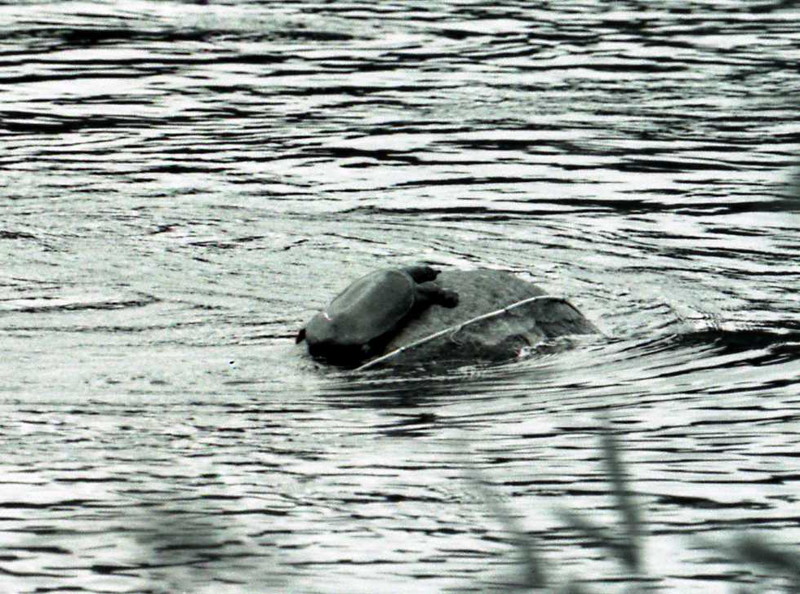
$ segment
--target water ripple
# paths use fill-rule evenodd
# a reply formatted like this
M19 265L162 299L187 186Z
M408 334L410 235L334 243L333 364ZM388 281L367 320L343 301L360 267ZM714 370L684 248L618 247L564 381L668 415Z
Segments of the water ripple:
M758 529L795 543L798 390L798 216L785 182L796 164L797 9L777 1L750 7L708 1L599 4L591 0L554 3L288 3L220 2L46 3L27 1L0 5L0 135L2 139L0 321L5 354L0 367L0 508L0 586L15 593L48 590L398 592L423 583L428 590L501 590L516 580L512 542L468 477L476 467L521 515L522 528L540 538L544 554L566 570L612 587L622 578L619 569L561 524L551 510L567 503L604 523L614 516L595 435L603 415L613 419L651 527L648 545L664 590L726 592L731 582L758 579L681 539L688 535ZM377 267L418 260L446 267L507 269L578 305L603 333L541 345L520 361L507 364L360 376L325 369L306 359L291 340L310 315L353 278Z

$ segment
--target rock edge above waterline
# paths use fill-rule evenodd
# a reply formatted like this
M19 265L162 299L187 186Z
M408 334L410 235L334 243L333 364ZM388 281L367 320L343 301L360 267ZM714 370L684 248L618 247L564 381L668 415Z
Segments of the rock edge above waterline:
M515 358L526 348L560 336L598 333L597 328L566 300L548 296L541 288L506 271L492 270L444 270L436 281L443 287L458 292L460 299L458 307L451 309L433 306L425 310L416 318L410 320L389 342L381 355L363 364L359 370L381 366L409 366L421 364L433 364L437 365L503 361Z

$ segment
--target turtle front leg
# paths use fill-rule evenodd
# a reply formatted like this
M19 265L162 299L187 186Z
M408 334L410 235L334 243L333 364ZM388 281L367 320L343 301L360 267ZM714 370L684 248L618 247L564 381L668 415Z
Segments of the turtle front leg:
M457 306L459 302L459 296L457 292L444 288L433 282L426 282L416 286L416 302L423 305L437 304L447 308L453 308Z

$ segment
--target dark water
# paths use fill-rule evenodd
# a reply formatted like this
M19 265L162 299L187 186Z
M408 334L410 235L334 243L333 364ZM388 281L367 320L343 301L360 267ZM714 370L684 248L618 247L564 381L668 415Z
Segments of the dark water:
M648 565L666 591L721 592L758 577L692 544L691 535L721 537L740 529L800 547L800 323L800 216L785 184L797 159L800 9L774 2L338 2L212 2L207 5L176 2L0 2L0 416L0 590L7 592L409 592L492 591L518 576L510 540L464 472L476 465L518 512L560 574L583 576L614 592L620 569L563 527L552 509L560 504L591 511L600 523L613 517L595 435L601 413L610 415L622 432L626 458L650 526ZM311 313L349 280L378 266L416 260L460 268L490 267L516 271L579 306L605 333L512 365L462 369L437 376L353 378L317 369L298 354L290 339Z

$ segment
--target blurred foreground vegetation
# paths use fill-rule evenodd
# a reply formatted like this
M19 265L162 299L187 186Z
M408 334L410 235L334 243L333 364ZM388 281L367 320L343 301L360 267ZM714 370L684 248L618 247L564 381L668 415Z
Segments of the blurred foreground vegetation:
M623 461L618 439L607 421L600 433L600 447L616 515L616 522L609 526L598 524L585 513L579 513L565 506L555 510L562 522L583 540L603 550L608 557L621 565L623 579L618 580L618 587L610 588L606 579L600 586L585 576L559 577L554 563L550 562L542 555L536 538L522 529L517 519L522 515L511 510L507 505L476 471L470 477L482 494L492 514L506 530L520 560L520 574L517 578L517 585L508 591L571 594L618 592L667 592L660 584L661 577L648 571L646 567L658 566L659 559L647 559L645 541L647 530L646 520L632 488L628 470ZM731 583L730 592L738 594L759 594L765 592L784 592L800 594L800 555L785 546L769 541L762 536L750 534L744 528L741 533L725 540L694 536L692 543L720 555L745 573L757 569L771 577L765 583L753 584Z

